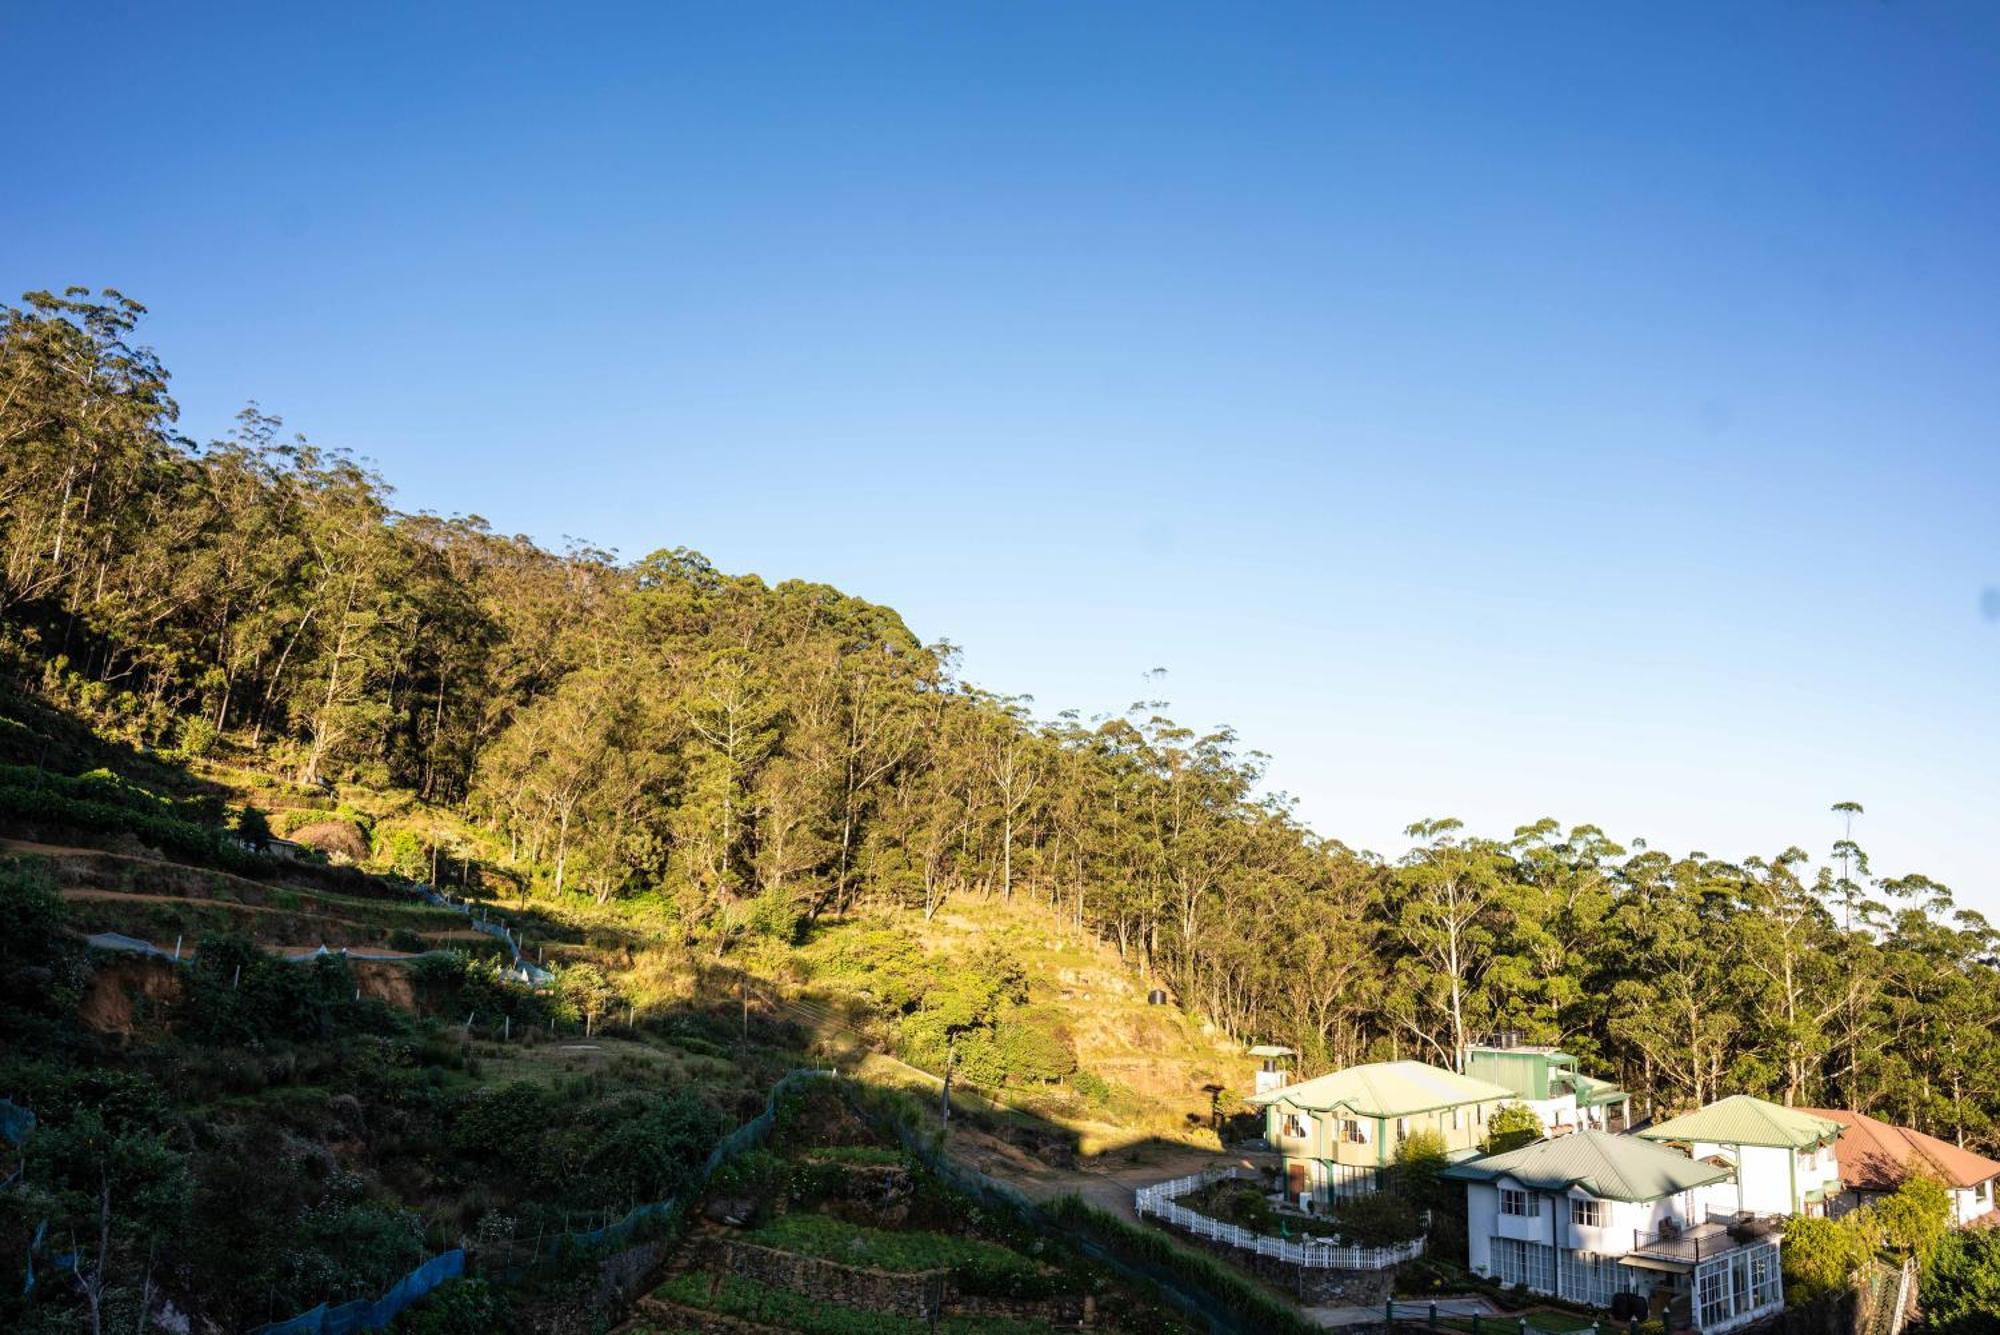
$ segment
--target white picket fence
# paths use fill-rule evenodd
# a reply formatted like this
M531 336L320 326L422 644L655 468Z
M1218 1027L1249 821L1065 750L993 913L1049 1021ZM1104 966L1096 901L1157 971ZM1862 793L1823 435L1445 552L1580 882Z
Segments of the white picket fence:
M1424 1251L1423 1237L1392 1247L1342 1246L1319 1240L1287 1241L1226 1224L1175 1203L1177 1198L1218 1180L1257 1176L1245 1169L1211 1169L1202 1173L1137 1189L1134 1209L1141 1218L1151 1216L1202 1238L1306 1268L1368 1271L1381 1270L1419 1257Z

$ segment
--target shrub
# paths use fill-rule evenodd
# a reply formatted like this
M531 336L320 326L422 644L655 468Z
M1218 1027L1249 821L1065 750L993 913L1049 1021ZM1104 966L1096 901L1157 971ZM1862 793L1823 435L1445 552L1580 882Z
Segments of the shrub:
M1860 1209L1840 1220L1795 1216L1788 1221L1781 1256L1783 1276L1788 1298L1799 1305L1845 1288L1855 1272L1874 1253L1868 1211Z
M258 852L267 851L273 834L269 821L264 812L254 805L245 805L236 818L236 832L239 839L244 845Z
M1488 1125L1488 1134L1482 1145L1482 1152L1488 1154L1504 1153L1530 1144L1544 1137L1544 1128L1540 1116L1524 1103L1506 1103L1495 1111Z
M43 1015L63 1015L75 1007L88 980L89 968L86 952L66 931L69 915L47 863L38 859L0 859L0 1004L12 1004Z
M1920 1281L1920 1299L1927 1329L1942 1335L2000 1335L2000 1230L1948 1231L1940 1240Z
M1383 1191L1368 1193L1336 1201L1328 1212L1346 1244L1363 1246L1385 1246L1407 1241L1420 1235L1422 1231L1421 1219L1412 1204L1394 1192Z
M443 1285L400 1316L393 1329L406 1335L485 1335L489 1332L507 1332L515 1329L511 1304L504 1291L484 1279L461 1279Z
M1952 1205L1949 1189L1933 1177L1912 1175L1888 1196L1874 1203L1871 1207L1882 1229L1886 1244L1899 1251L1915 1256L1920 1266L1928 1262L1951 1225Z

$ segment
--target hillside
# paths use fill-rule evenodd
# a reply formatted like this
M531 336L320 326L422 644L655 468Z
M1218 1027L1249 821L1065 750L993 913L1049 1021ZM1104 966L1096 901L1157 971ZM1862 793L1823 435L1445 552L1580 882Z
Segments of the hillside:
M21 1149L28 1192L0 1195L0 1245L24 1255L45 1217L85 1226L101 1193L111 1208L101 1303L168 1302L228 1329L385 1288L425 1254L468 1244L476 1256L600 1223L688 1187L692 1163L723 1128L752 1115L783 1071L827 1063L934 1098L935 1081L894 1053L917 1057L927 995L985 977L973 961L1006 960L1014 978L962 1032L1026 1027L1056 1041L1058 1067L1044 1079L960 1072L956 1098L968 1148L986 1144L1036 1171L1165 1140L1212 1144L1209 1093L1248 1068L1177 1009L1154 1005L1111 951L1028 902L968 897L926 922L857 912L822 922L790 943L755 940L723 963L657 907L535 895L483 861L492 841L453 813L386 789L302 790L245 762L191 764L116 747L31 706L10 710L14 751L65 752L88 772L0 773L0 906L17 926L0 961L0 1091L39 1120ZM587 1328L604 1299L580 1300L562 1271L510 1287L506 1300L521 1329ZM443 904L397 870L414 832L459 850ZM341 852L248 853L231 832L254 809L276 830L346 842ZM68 1145L79 1136L131 1162L100 1194ZM59 1320L89 1285L71 1283L11 1312L21 1322ZM541 989L499 979L516 943L552 980ZM247 1192L259 1203L238 1221L226 1214Z

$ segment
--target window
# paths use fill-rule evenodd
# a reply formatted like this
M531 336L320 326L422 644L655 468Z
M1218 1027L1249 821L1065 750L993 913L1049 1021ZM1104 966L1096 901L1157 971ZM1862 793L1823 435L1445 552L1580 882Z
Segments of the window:
M1601 1200L1571 1198L1571 1223L1576 1227L1599 1228L1604 1227L1606 1213L1604 1204Z
M1615 1295L1630 1288L1630 1276L1615 1257L1595 1255L1586 1251L1558 1253L1559 1296L1591 1307L1609 1308Z
M1457 1132L1460 1128L1460 1109L1455 1106L1450 1109L1450 1129Z
M1282 1133L1285 1137L1296 1138L1303 1138L1307 1133L1303 1117L1295 1113L1284 1114Z
M1540 1216L1540 1198L1524 1190L1503 1187L1500 1191L1500 1214L1531 1218Z
M1483 1125L1484 1121L1484 1104L1475 1104L1473 1110L1474 1122L1475 1126Z
M1355 1119L1343 1119L1341 1123L1341 1137L1344 1142L1356 1144L1364 1144L1369 1143L1364 1123Z
M1553 1293L1555 1279L1553 1249L1547 1245L1497 1237L1492 1243L1492 1254L1495 1277L1507 1285L1521 1284L1536 1292Z
M1408 1132L1407 1118L1397 1118L1395 1126L1396 1136L1399 1141L1407 1138Z

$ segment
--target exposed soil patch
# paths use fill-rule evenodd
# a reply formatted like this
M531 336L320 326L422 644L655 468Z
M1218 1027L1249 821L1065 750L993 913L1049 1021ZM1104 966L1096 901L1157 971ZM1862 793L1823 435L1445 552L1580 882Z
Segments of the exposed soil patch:
M78 1017L85 1026L100 1033L114 1033L128 1038L135 1032L137 1016L150 1005L167 1005L179 998L182 984L174 966L166 961L141 957L107 963L96 969L78 1009Z

